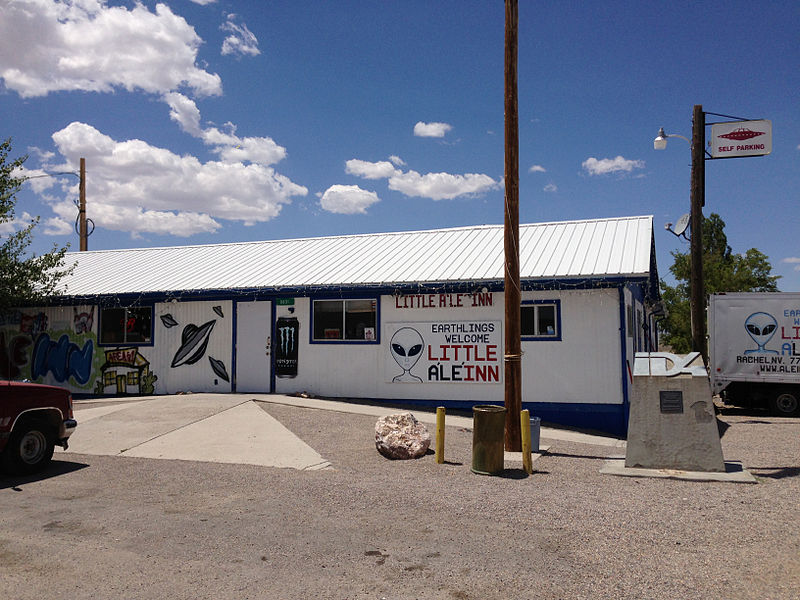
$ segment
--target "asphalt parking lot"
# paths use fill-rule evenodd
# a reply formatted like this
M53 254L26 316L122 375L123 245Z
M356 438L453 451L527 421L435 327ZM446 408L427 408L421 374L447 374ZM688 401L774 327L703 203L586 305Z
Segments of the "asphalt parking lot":
M137 409L131 402L79 405L79 426L69 452L57 450L52 469L34 478L0 478L0 575L5 596L11 598L337 598L363 599L440 598L797 598L800 593L800 533L797 526L800 491L800 419L778 419L757 412L725 411L722 444L726 460L739 460L755 477L757 484L618 477L599 473L607 458L621 450L615 440L543 430L548 452L534 462L534 473L528 477L513 460L499 478L471 474L471 434L468 421L447 420L445 464L437 464L432 454L413 461L387 461L375 451L373 434L376 415L273 402L245 397L213 414L223 419L210 424L202 410L188 423L175 427L175 407L191 398L178 398L158 418L161 433L118 431L125 410ZM260 442L251 440L253 423L266 423L307 454L310 466L254 464L203 459L210 443L240 452L258 452ZM166 456L169 447L195 449L195 457ZM236 410L252 427L241 431Z

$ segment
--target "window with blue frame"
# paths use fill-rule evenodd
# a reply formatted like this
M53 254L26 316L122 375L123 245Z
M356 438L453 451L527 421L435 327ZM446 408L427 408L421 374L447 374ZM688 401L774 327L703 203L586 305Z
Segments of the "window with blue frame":
M312 301L312 342L334 342L338 341L365 342L377 342L377 299L321 299Z
M137 307L125 307L101 308L99 313L100 321L100 327L99 344L104 345L152 345L152 307L148 306L144 307Z
M531 341L542 340L561 341L561 321L560 300L534 300L532 301L523 301L521 305L521 336L523 340Z

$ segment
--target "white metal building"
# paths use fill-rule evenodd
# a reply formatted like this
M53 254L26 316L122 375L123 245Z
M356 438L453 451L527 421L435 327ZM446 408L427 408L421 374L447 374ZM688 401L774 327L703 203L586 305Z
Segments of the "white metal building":
M0 323L0 376L63 384L79 395L175 393L183 391L310 393L315 395L467 408L476 403L503 403L503 226L478 226L449 229L196 246L83 252L67 254L77 264L57 305L24 308ZM652 308L659 296L651 216L520 225L520 267L522 294L523 405L544 420L620 433L626 432L630 368L634 351L656 348Z

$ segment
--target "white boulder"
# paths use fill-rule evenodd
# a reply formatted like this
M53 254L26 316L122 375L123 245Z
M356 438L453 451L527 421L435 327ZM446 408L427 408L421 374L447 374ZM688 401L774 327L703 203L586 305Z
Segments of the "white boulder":
M406 459L417 458L425 455L430 446L431 436L425 426L421 423L409 411L385 416L377 420L375 427L375 437L376 447L380 454L391 459Z

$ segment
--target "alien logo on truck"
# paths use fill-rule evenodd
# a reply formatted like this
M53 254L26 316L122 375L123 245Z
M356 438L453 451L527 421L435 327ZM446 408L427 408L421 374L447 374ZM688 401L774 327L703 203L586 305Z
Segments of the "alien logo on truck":
M745 350L744 354L764 353L769 354L779 354L774 350L769 350L765 349L765 345L773 336L777 328L777 320L770 314L763 312L756 312L747 317L745 321L745 328L748 334L759 347L756 349Z

